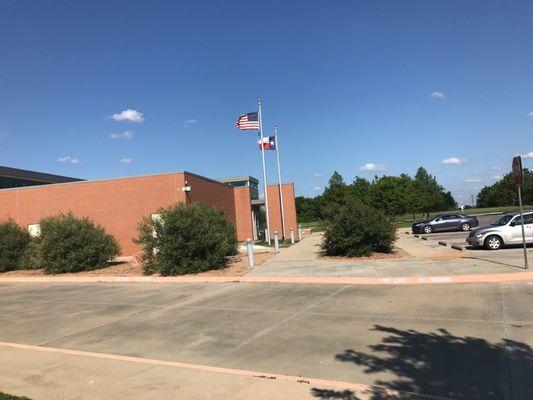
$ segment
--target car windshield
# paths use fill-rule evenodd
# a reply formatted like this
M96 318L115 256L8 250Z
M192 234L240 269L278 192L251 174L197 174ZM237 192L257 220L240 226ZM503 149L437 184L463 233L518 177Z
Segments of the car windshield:
M490 225L497 226L502 226L507 224L513 217L512 215L505 215Z

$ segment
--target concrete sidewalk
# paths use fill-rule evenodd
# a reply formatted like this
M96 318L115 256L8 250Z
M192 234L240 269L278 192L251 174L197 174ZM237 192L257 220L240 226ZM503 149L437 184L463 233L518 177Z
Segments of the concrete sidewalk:
M322 233L315 233L311 236L288 248L282 248L280 252L265 263L251 271L247 276L277 276L281 277L294 276L301 277L305 276L314 277L320 276L349 277L402 277L417 276L422 277L521 273L524 269L503 263L493 262L484 259L464 258L462 253L442 246L429 246L409 235L399 232L397 246L409 254L407 258L389 259L368 259L343 261L342 259L323 258L319 257L319 248L322 238Z

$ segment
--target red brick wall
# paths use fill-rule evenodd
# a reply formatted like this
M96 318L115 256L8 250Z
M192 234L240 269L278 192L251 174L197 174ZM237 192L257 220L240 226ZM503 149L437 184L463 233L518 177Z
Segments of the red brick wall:
M233 188L220 182L189 173L185 172L185 178L187 185L191 187L191 191L187 193L187 200L189 203L196 202L205 202L224 212L230 221L236 224L235 203Z
M162 207L166 207L172 204L185 201L185 194L181 191L184 181L184 173L173 173L169 174L86 182L80 182L56 185L0 190L0 220L11 218L23 227L37 222L43 217L70 211L75 215L82 217L87 217L103 227L116 238L120 245L122 254L131 255L140 249L132 240L137 234L137 225L143 216L148 216Z
M204 201L223 211L236 226L237 237L240 242L253 236L250 189L248 187L234 188L216 181L186 172L138 177L82 182L34 187L0 190L0 220L12 219L25 228L30 224L37 223L41 218L69 211L80 217L87 217L103 227L118 240L123 255L132 255L141 248L131 240L137 236L137 226L143 216L149 216L159 209L176 203ZM293 184L284 184L283 188L286 222L286 233L289 237L289 227L297 228ZM281 225L277 184L268 187L270 209L272 228L281 231ZM188 193L182 192L186 180L191 189Z
M294 230L295 237L297 237L297 222L294 191L294 186L291 182L290 184L282 184L283 198L285 221L285 237L290 239L290 228L292 227ZM270 220L270 225L271 229L270 236L273 237L274 230L277 230L281 236L282 225L281 222L281 215L279 195L279 185L267 185L268 195L268 200Z
M251 201L251 193L249 187L235 187L234 190L235 205L237 238L239 241L243 241L247 239L253 239L253 225L251 213L252 212Z

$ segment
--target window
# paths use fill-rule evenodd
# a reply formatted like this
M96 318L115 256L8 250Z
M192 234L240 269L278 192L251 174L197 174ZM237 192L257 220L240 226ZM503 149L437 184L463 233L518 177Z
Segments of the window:
M524 217L524 222L526 225L531 224L533 224L533 214L525 214ZM520 226L521 224L521 218L522 217L518 216L513 220L513 224L516 226Z

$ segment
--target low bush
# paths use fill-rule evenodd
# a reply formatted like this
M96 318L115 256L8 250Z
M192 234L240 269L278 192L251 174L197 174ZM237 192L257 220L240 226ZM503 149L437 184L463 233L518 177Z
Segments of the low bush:
M139 225L139 236L136 242L143 245L143 258L144 270L147 275L158 271L161 275L180 275L190 273L196 273L219 268L225 265L226 257L236 254L237 244L234 226L227 218L224 213L205 203L194 203L189 205L179 204L158 211L159 218L144 218Z
M327 255L336 256L345 256L352 257L369 256L374 252L391 253L396 237L396 227L393 219L387 216L381 211L368 206L352 202L346 204L338 207L328 215L322 248Z
M41 233L36 246L34 257L38 265L44 269L46 273L55 274L60 273L86 271L105 267L108 261L119 255L119 247L114 237L106 233L102 227L96 225L90 220L86 218L77 218L70 213L45 218L40 221Z
M0 400L30 400L29 398L25 397L16 396L7 394L2 392L0 392Z
M29 233L14 222L15 221L8 220L8 221L0 223L0 272L3 272L11 270L20 269L24 264L23 260L26 252L31 240Z

